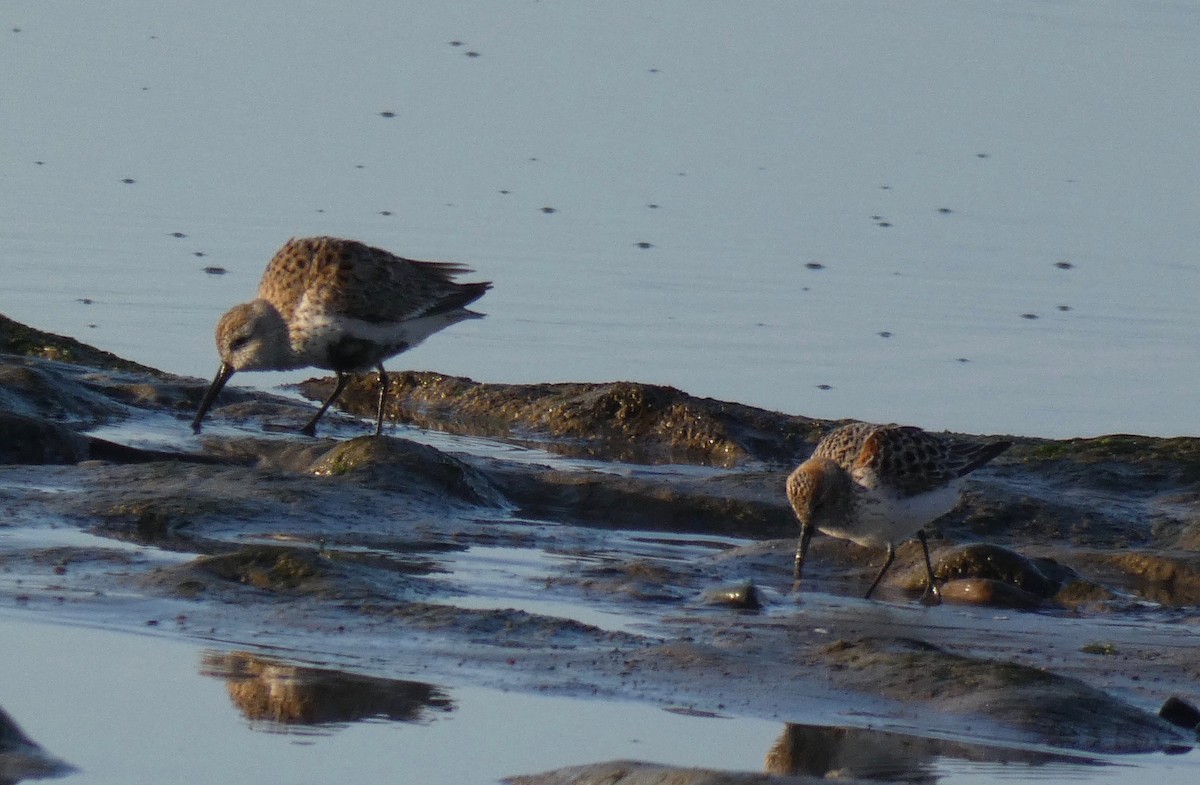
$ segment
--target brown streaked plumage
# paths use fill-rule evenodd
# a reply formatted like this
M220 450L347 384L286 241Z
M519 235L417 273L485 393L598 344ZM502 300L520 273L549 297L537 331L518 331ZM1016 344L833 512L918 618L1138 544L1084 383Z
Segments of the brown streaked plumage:
M483 315L465 308L492 287L490 282L456 283L454 276L471 272L460 264L408 260L356 241L327 237L289 239L268 264L253 301L232 307L219 321L215 335L222 364L200 405L191 427L198 434L203 418L232 373L244 370L286 370L310 366L335 371L338 379L334 390L300 432L314 436L317 422L346 386L346 373L374 368L379 372L380 389L375 433L380 435L388 381L381 362L420 343L429 335L464 319L479 318Z
M787 479L787 495L802 527L795 558L794 585L798 590L805 555L814 530L864 546L887 547L886 560L865 595L869 598L893 562L896 543L915 535L922 545L928 579L927 592L938 595L922 526L950 511L957 503L963 478L1010 447L1012 442L1002 441L983 444L962 442L907 426L854 423L834 430L819 442L811 457L797 468Z

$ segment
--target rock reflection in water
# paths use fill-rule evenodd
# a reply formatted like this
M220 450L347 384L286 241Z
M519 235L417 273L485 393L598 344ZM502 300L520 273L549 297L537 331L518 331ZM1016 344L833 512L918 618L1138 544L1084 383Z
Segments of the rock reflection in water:
M1095 759L1021 749L972 744L876 730L788 723L766 756L764 767L766 772L774 774L807 775L825 778L882 780L909 783L935 783L939 780L938 759L954 759L979 763L1043 765L1048 764L1105 765Z
M28 738L20 728L2 708L0 708L0 785L12 785L23 780L59 777L77 771L74 767L48 754L35 742Z
M279 732L295 730L294 726L335 726L358 721L376 719L409 722L422 721L431 711L450 712L455 706L442 690L425 683L364 676L335 670L296 665L246 652L207 652L203 658L201 674L226 679L226 687L232 701L249 720L272 723L268 730Z

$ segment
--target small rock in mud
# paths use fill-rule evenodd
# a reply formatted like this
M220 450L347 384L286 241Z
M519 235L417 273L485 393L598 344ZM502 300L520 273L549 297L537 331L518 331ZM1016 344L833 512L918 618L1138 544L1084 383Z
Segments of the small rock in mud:
M1176 726L1190 730L1200 730L1200 709L1188 702L1176 696L1172 696L1165 701L1159 712L1159 716Z
M1042 598L1030 592L1005 582L987 578L968 578L948 581L939 588L943 601L956 604L969 604L1003 608L1029 609L1039 607L1042 603Z
M702 602L707 605L722 606L742 610L760 610L763 606L762 598L758 589L752 582L747 581L739 584L708 589L702 594Z
M1060 583L1047 577L1034 561L1006 548L997 545L976 543L956 547L939 553L935 565L935 576L950 582L964 578L978 579L1011 586L1035 598L1050 597L1058 591ZM988 592L987 588L981 584L974 587L975 592ZM963 597L970 596L972 588L968 586L963 588ZM919 586L910 588L924 588L924 576L919 576ZM1015 600L1017 595L997 595L1010 597Z

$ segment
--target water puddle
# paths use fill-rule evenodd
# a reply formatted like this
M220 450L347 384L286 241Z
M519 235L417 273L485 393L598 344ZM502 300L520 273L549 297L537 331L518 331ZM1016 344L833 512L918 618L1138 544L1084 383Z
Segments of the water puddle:
M446 600L459 607L478 610L497 610L512 609L559 618L570 619L608 631L633 632L650 621L650 617L642 617L629 613L627 608L620 611L580 603L548 598L540 589L565 569L574 569L581 559L575 556L561 555L536 549L499 546L472 546L464 552L442 556L446 572L434 577L450 587L470 587L470 592Z

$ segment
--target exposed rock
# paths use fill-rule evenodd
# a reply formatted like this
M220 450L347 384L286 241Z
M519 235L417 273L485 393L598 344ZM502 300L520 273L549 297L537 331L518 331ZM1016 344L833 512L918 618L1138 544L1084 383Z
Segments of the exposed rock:
M0 353L4 353L70 363L91 367L135 372L157 377L165 376L160 371L124 359L71 338L38 330L0 315Z
M674 388L630 382L595 384L572 383L521 385L479 383L466 378L419 372L391 373L387 414L393 420L432 429L527 440L554 452L648 463L685 462L731 467L751 459L788 462L807 452L821 433L821 423L805 417L791 417L738 404L690 396ZM349 411L366 415L374 411L377 389L372 375L354 379L342 395L342 405ZM328 380L311 380L299 386L307 396L318 400L329 394Z
M942 600L950 603L980 605L994 607L1029 609L1038 607L1044 602L1042 597L1005 582L993 579L980 578L953 579L939 587Z
M501 504L501 498L481 473L456 458L433 448L405 440L383 437L363 436L337 444L314 461L309 470L313 474L323 477L350 477L374 487L392 489L411 488L418 482L427 486L432 493L441 496L449 496L473 504Z
M64 776L77 770L74 767L50 755L39 745L28 737L5 711L0 707L0 783L15 783L27 779L38 779Z
M752 582L745 582L735 585L712 588L705 591L702 596L702 600L706 605L722 606L740 610L759 610L764 606L759 591Z

